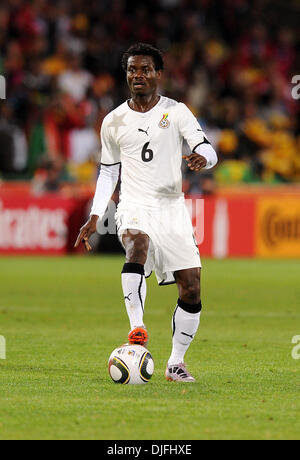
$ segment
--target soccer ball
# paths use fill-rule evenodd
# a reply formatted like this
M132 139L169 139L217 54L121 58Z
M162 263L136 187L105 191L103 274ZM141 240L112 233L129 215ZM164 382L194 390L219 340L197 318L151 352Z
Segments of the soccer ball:
M117 348L111 353L108 364L109 375L115 383L126 384L143 384L148 382L152 377L154 370L154 362L152 356L146 348L140 345L129 345L127 344Z

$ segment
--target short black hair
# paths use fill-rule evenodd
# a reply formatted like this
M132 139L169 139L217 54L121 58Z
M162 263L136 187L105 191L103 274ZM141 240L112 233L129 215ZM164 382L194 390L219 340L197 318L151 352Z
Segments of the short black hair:
M122 67L126 72L127 68L127 65L129 57L134 56L140 55L145 56L151 56L154 62L154 66L156 71L162 70L164 69L164 65L162 53L160 50L149 44L143 43L138 43L133 45L123 54L122 59Z

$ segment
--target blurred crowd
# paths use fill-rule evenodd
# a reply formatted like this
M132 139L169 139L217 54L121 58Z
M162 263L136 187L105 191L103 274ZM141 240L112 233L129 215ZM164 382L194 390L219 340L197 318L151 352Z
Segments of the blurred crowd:
M208 172L199 176L184 169L184 190L191 193L213 193L216 183L225 184L248 182L287 183L300 181L300 100L291 98L292 76L300 73L299 60L299 2L284 2L273 0L150 0L143 2L128 0L11 0L0 7L0 74L6 77L6 100L0 100L0 178L13 179L33 179L36 189L56 191L62 181L93 183L97 174L99 155L99 132L104 116L129 96L120 60L123 51L134 42L152 43L164 51L165 69L161 93L186 103L196 115L221 158L213 177Z

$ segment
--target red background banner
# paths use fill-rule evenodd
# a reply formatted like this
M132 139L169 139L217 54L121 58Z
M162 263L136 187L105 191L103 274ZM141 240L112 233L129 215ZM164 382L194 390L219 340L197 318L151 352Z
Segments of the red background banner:
M85 199L66 198L54 195L40 197L22 196L17 195L0 196L0 254L13 254L28 255L33 254L56 255L61 255L71 251L78 231L84 219L87 200Z
M193 201L193 224L195 228L198 242L201 241L200 248L200 255L219 258L230 257L299 257L300 251L300 189L273 189L263 190L256 187L251 190L247 190L220 192L214 196L205 198L200 207L203 219L196 218L195 213L196 208L195 199L203 200L201 196L186 197ZM32 196L28 187L21 184L0 188L0 254L7 255L11 254L30 255L34 254L49 255L62 255L74 251L74 244L79 230L84 222L89 211L89 203L93 193L91 189L80 190L75 193L51 194L40 197ZM276 213L276 243L271 249L264 243L266 231L266 217L276 203ZM203 233L204 228L204 238L200 237ZM83 252L83 247L78 250Z

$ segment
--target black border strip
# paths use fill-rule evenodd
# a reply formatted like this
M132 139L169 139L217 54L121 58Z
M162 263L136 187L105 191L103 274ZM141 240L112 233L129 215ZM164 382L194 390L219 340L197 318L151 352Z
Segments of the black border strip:
M176 281L165 282L165 280L164 280L158 284L160 285L158 286L168 286L166 285L176 284Z
M141 275L141 279L140 284L138 289L138 293L141 304L142 310L144 313L144 308L142 300L141 291L141 289L143 281L144 275Z
M203 142L200 143L195 146L192 151L194 153L197 147L201 145L206 144L211 145L211 144L206 137L205 137Z
M173 332L172 337L174 337L176 327L175 326L175 317L178 307L178 305L177 305L173 314L173 319L172 317L173 325Z
M133 273L137 274L144 275L144 265L136 263L125 262L122 270L122 274L129 273Z

